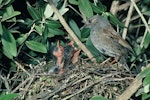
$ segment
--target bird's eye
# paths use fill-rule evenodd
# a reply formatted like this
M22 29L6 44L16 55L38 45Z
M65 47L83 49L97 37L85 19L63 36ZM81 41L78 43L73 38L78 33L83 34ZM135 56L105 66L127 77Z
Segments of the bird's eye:
M92 23L92 20L89 20L89 23Z
M98 21L95 19L93 19L92 18L91 23L96 24Z

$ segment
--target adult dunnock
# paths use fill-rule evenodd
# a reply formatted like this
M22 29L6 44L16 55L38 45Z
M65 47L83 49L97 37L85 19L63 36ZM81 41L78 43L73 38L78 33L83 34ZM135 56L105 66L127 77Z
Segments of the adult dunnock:
M96 49L97 49L102 53L109 56L114 57L115 57L115 58L121 65L125 67L125 69L129 71L130 70L127 64L126 65L126 60L127 54L129 50L132 52L133 52L133 51L130 45L115 31L111 25L108 20L99 15L96 15L94 16L88 20L87 26L90 28L91 28L90 34L90 38L92 42Z

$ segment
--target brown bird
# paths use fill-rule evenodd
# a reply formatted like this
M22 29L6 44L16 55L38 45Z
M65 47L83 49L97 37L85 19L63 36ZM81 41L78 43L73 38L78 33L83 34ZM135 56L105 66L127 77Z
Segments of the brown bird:
M130 70L126 62L126 59L128 51L134 52L133 51L130 45L115 31L111 25L108 20L99 15L96 15L94 16L88 20L87 27L91 28L90 34L90 38L92 42L96 49L97 49L102 53L109 56L114 57L116 61L117 61L123 66L124 66L127 71L131 71Z

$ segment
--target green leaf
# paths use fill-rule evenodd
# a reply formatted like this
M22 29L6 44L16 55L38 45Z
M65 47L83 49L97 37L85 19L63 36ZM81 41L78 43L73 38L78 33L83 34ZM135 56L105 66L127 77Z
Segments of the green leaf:
M89 0L86 0L86 2L83 0L79 0L79 6L78 4L80 11L81 9L82 13L84 13L86 16L87 17L89 18L93 16L93 11L91 6Z
M141 79L149 75L150 75L150 66L147 67L149 68L147 68L139 74L138 78Z
M50 28L59 28L63 26L61 25L60 22L52 20L46 20L46 25Z
M0 21L0 35L2 35L3 31L2 25Z
M26 41L25 43L28 48L34 51L43 53L47 53L47 49L46 48L42 43L34 41Z
M0 5L3 5L1 4L3 0L0 0Z
M27 2L27 9L31 17L35 20L36 20L40 19L40 15L36 9L34 8Z
M37 7L39 14L41 18L44 18L45 5L45 1L44 0L41 0L37 1L38 5L37 3L38 6Z
M53 10L49 4L47 4L47 5L44 12L45 18L48 18L52 16L54 12L53 11Z
M144 92L147 93L149 92L150 84L149 84L145 86L144 87Z
M144 88L139 88L136 93L135 96L137 97L143 94L144 92Z
M20 45L27 39L28 35L29 34L21 34L20 37L15 41L19 44L17 45Z
M21 12L16 11L15 12L12 6L8 6L10 7L7 7L4 13L1 21L4 21L14 17L22 13L19 13Z
M13 55L11 55L9 49L5 47L2 47L2 51L4 55L10 59L13 59Z
M91 41L90 36L86 42L86 46L95 57L97 57L98 56L100 52L95 48Z
M88 37L90 34L90 29L88 28L83 28L81 31L81 37L84 38L88 38Z
M43 35L43 38L42 43L45 44L46 44L46 43L48 36L48 28L46 24L44 30L44 31L42 35Z
M55 36L55 35L50 32L48 32L47 37L51 38Z
M3 0L4 2L3 3L4 5L8 5L10 3L14 1L15 0Z
M144 15L146 15L150 17L150 10L143 12Z
M147 76L146 77L143 81L143 86L145 86L149 84L150 84L150 76L149 75Z
M70 20L69 23L70 26L76 35L77 35L80 40L81 38L81 33L79 28L75 22L74 20Z
M78 5L79 4L77 0L69 0L69 3L74 5Z
M119 21L117 17L112 14L107 12L106 15L109 15L110 19L111 22L115 25L117 25L121 27L125 27L123 23Z
M13 36L9 31L5 29L2 35L2 43L3 45L2 49L3 47L3 52L7 57L11 59L14 55L15 58L17 55L17 51L16 42Z
M19 94L15 93L11 94L0 95L0 100L12 100L16 97L19 97Z
M148 100L150 98L150 94L142 94L142 100Z
M64 5L59 9L59 13L62 15L64 15L69 9L68 7L67 9L65 5ZM55 15L51 18L54 20L58 20L58 18L56 14L53 14Z
M64 32L61 30L56 28L52 29L54 28L48 28L49 32L50 33L54 35L64 35Z
M106 7L101 4L100 6L96 6L92 3L90 3L93 10L95 12L98 14L101 14L106 11Z
M35 28L38 34L41 35L42 35L43 31L41 26L39 26L35 25Z
M94 96L89 100L109 100L101 96Z
M150 43L150 33L148 32L145 37L144 42L143 41L144 48L148 48L148 47Z
M142 48L138 45L137 45L133 48L137 56L138 55L142 53Z

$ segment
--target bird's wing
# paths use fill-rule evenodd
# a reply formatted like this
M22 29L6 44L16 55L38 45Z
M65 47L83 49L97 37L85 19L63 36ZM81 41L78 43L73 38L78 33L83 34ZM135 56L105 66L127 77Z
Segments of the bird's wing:
M122 45L122 46L127 48L128 49L133 53L134 53L132 48L119 34L111 27L113 26L110 26L102 31L104 31L104 33L108 34L106 35L114 39L115 41L116 39L118 43Z

